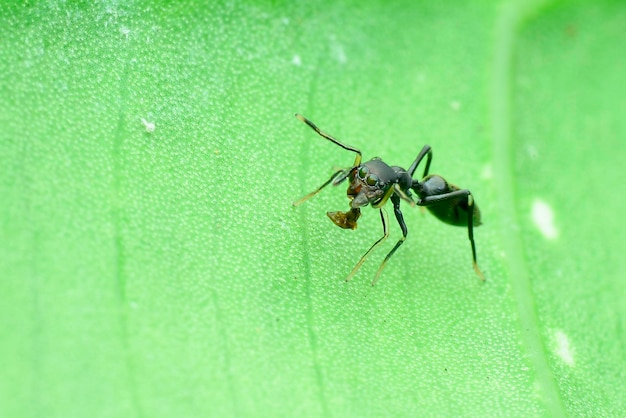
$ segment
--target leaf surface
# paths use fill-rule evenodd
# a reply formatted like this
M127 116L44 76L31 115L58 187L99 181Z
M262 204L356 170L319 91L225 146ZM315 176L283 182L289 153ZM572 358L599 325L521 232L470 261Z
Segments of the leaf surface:
M616 416L626 411L624 250L623 197L626 120L626 56L623 52L626 5L616 2L498 3L369 2L233 2L117 3L30 2L0 5L0 294L1 416L102 417L215 416ZM338 139L392 164L408 167L424 144L434 147L432 171L473 192L484 220L475 233L479 263L488 280L483 285L472 270L467 232L403 205L409 236L387 266L377 287L369 286L378 265L402 233L391 215L390 237L348 284L342 281L359 258L382 233L378 213L365 207L357 231L341 230L326 219L325 212L348 209L344 186L331 187L295 209L291 203L323 183L337 167L349 166L355 156L326 141L292 116L299 111Z

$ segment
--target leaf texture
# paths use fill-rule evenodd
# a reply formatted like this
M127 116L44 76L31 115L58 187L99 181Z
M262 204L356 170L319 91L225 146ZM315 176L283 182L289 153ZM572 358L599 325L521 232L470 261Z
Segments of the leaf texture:
M0 308L0 417L309 416L618 416L624 412L626 327L623 197L626 120L626 56L623 52L626 5L619 2L371 2L355 2L94 2L33 1L0 5L0 23ZM467 232L403 204L409 234L374 288L369 284L380 262L402 233L391 215L390 237L348 284L342 280L382 231L378 214L366 207L355 231L336 229L324 212L348 209L344 186L329 188L295 209L291 203L322 184L336 168L351 165L354 155L324 140L292 116L297 111L342 141L393 164L408 167L424 144L434 147L432 171L473 192L484 219L475 232L479 263L488 280L483 285L472 270Z

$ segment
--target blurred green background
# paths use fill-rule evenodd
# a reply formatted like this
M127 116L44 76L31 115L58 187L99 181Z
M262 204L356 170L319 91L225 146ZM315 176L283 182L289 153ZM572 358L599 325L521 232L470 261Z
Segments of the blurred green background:
M624 196L626 144L626 2L527 2L321 1L316 2L252 1L180 2L50 1L3 2L0 11L0 417L236 417L525 416L619 416L626 410L626 317ZM409 238L388 264L377 287L369 284L381 260L401 233L391 217L391 237L348 284L342 279L381 232L379 216L367 207L356 231L340 230L326 218L325 211L348 209L344 186L328 189L296 209L290 203L325 182L334 167L350 165L353 155L323 140L292 116L300 112L340 139L390 163L407 167L426 142L434 148L432 171L475 193L485 224L475 231L479 263L488 280L481 284L472 270L466 232L404 205Z

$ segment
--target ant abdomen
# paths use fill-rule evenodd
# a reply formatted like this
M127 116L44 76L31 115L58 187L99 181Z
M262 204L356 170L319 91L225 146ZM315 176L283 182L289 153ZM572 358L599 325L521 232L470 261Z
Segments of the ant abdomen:
M422 182L415 182L412 189L417 193L421 200L430 200L434 199L438 196L446 195L452 192L458 192L459 196L455 198L438 203L434 202L426 206L429 211L440 220L445 223L456 226L468 227L468 211L473 210L473 226L477 226L481 225L481 215L477 205L473 204L470 208L471 191L462 189L457 186L448 182L442 177L438 175L427 175Z

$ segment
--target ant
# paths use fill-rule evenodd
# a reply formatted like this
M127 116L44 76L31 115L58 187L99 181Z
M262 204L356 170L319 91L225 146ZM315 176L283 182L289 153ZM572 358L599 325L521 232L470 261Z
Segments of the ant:
M399 206L402 199L413 207L417 205L425 207L440 220L451 225L467 227L472 252L473 268L483 282L485 279L477 264L473 228L481 224L480 213L469 190L460 188L447 182L442 176L428 174L432 158L432 151L430 145L425 145L407 171L399 166L390 166L377 157L362 164L362 155L359 149L343 143L322 131L312 122L296 112L295 117L309 126L319 135L344 149L356 153L352 167L334 172L328 180L317 189L292 204L296 207L317 194L325 187L331 183L336 186L348 179L347 196L350 200L350 210L346 212L327 212L327 216L338 226L344 229L355 229L361 213L360 208L369 205L379 210L383 228L383 235L366 251L345 280L350 281L373 250L379 246L389 235L387 226L388 217L383 207L390 198L393 204L395 217L402 231L402 236L385 258L378 269L372 282L372 286L376 284L387 262L406 239L408 231ZM427 158L422 181L412 179L413 175L423 158ZM412 198L411 189L415 192L419 198L416 203Z

